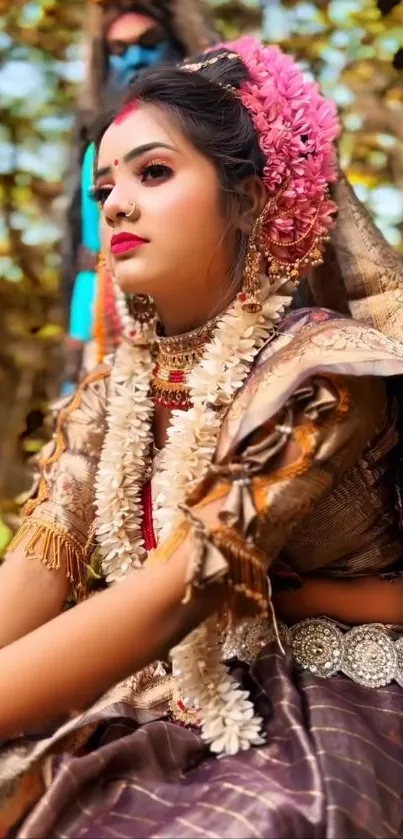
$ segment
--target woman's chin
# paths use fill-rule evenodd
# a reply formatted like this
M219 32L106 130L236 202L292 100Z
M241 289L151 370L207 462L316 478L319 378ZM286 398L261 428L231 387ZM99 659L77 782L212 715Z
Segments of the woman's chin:
M127 260L122 260L115 263L113 272L116 283L123 292L133 294L147 293L147 291L144 287L144 278L140 278L138 275L138 270L133 271L133 261L129 259Z

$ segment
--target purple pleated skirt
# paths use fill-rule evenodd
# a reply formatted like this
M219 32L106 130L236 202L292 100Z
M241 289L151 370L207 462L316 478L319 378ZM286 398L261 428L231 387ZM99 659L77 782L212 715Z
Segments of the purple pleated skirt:
M361 687L340 675L327 680L299 672L270 645L251 670L242 672L249 688L252 684L257 708L264 716L268 744L233 757L212 758L196 732L162 718L140 723L130 705L118 703L98 712L84 730L78 722L73 744L59 746L40 767L46 790L7 834L22 839L154 839L189 838L196 839L262 837L316 837L334 839L349 837L403 837L403 688L395 685L375 690Z

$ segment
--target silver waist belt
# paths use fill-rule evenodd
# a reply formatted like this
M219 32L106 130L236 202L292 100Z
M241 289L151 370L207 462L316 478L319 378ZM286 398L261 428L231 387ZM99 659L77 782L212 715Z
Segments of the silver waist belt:
M323 678L330 678L340 672L355 682L366 687L374 688L386 686L394 681L403 687L403 628L392 628L382 624L372 624L360 625L350 628L326 618L305 619L290 627L280 623L278 629L283 646L291 649L294 662L301 669ZM223 644L223 659L235 658L250 663L255 660L264 647L269 643L277 640L277 636L272 626L265 619L242 622L227 635Z

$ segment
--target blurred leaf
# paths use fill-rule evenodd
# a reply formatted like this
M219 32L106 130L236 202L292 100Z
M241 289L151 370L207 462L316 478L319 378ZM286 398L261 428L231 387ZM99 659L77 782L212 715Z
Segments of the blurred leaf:
M60 325L54 324L48 324L43 327L37 332L37 337L46 340L58 338L62 337L63 331Z
M4 550L7 546L12 536L12 531L4 522L0 517L0 556Z

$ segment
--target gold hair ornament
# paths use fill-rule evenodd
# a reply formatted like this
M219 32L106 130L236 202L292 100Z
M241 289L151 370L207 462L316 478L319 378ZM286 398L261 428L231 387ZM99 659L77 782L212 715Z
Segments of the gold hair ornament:
M204 69L215 64L222 59L231 60L241 60L238 54L234 52L230 53L226 52L214 56L201 62L197 62L187 63L185 62L178 65L179 69L189 72L199 72ZM217 81L212 79L208 79L209 82L216 85L221 88L226 89L237 95L237 89L229 84L224 85Z

